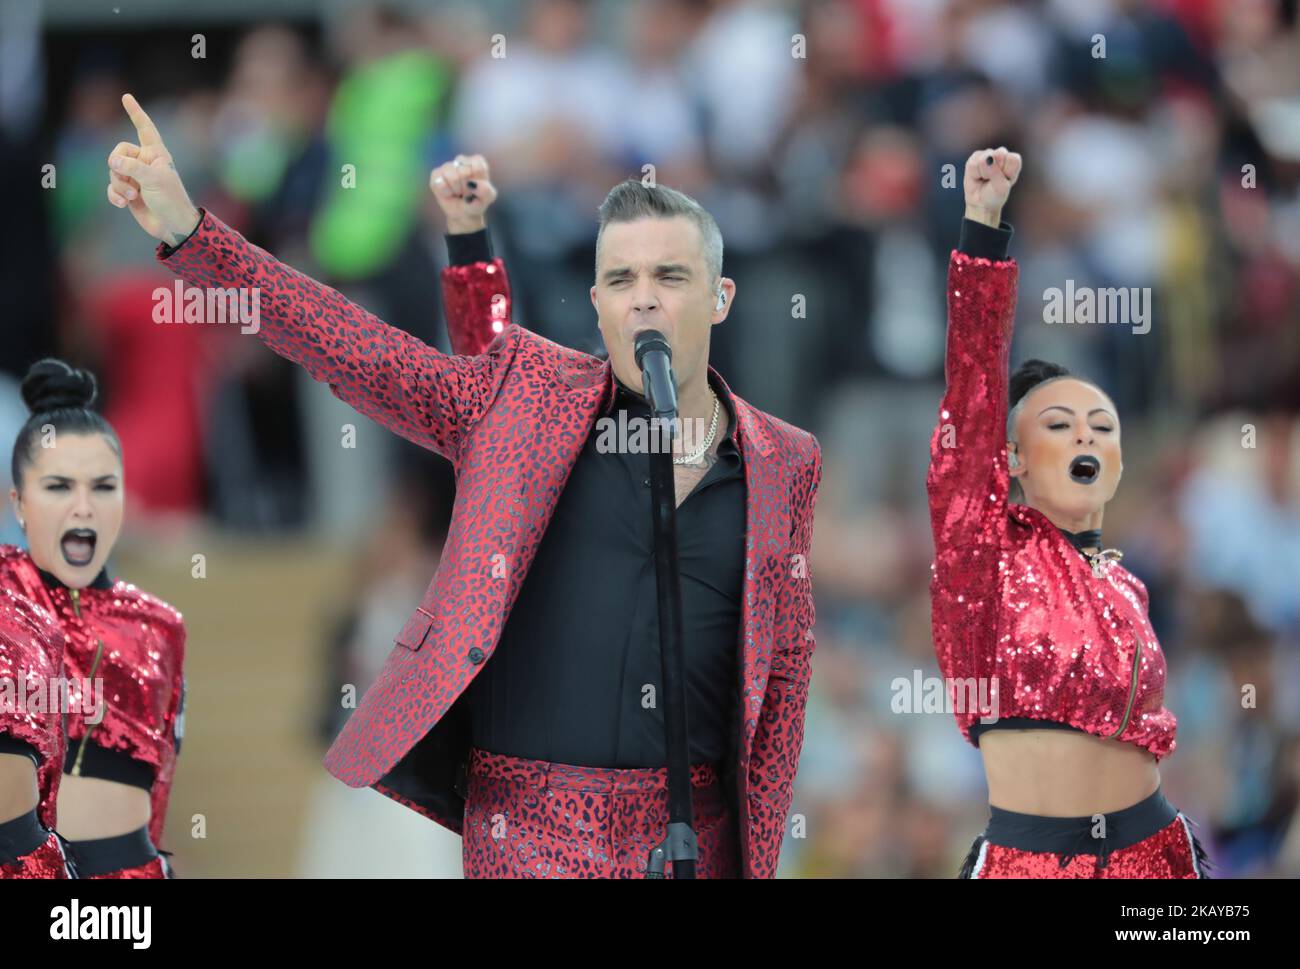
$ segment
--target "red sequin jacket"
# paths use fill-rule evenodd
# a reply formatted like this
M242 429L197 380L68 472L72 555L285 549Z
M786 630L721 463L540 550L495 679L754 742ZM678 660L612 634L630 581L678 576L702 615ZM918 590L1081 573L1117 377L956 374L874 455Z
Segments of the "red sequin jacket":
M157 257L194 287L257 287L261 338L276 353L300 364L341 399L395 433L451 460L457 480L455 504L441 561L420 605L397 634L389 659L326 755L326 769L352 787L372 787L458 833L464 820L463 771L469 748L467 688L491 656L572 468L614 383L609 363L538 336L506 319L508 292L500 263L448 270L443 279L450 317L473 322L473 334L456 334L458 354L447 355L378 319L337 292L281 263L206 211L194 233L173 251L159 245ZM736 779L743 875L770 878L776 869L803 739L815 618L808 558L822 453L814 436L759 410L733 394L747 486L746 543L738 688L742 695Z
M47 583L27 551L12 545L0 545L0 584L54 615L64 635L63 674L69 682L70 706L66 721L67 743L74 749L86 741L123 754L152 767L150 836L155 846L160 846L177 753L182 737L184 684L182 674L186 632L181 613L163 601L120 579L106 589L75 589ZM89 723L84 710L103 702L105 707L100 723ZM102 691L90 686L94 696L83 697L83 686L102 679Z
M51 830L56 827L57 793L62 772L65 743L62 712L65 694L62 677L64 637L52 615L11 589L0 587L0 732L32 747L41 759L37 769L39 798L38 815L42 824Z
M1009 481L1005 439L1008 408L1009 356L1018 278L1015 260L993 261L954 251L949 264L946 387L933 437L927 483L935 549L931 586L933 636L940 670L947 680L957 722L969 742L971 724L986 714L972 698L996 699L995 716L1058 720L1100 737L1134 743L1161 759L1175 749L1176 717L1162 705L1167 663L1148 618L1148 596L1144 583L1112 559L1099 566L1100 575L1043 514L1028 506L1008 503Z

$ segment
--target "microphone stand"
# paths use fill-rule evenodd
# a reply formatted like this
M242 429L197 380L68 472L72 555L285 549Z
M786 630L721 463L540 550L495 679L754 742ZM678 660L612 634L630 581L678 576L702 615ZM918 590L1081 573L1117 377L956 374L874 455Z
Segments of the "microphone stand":
M676 505L671 443L677 424L675 405L663 409L654 401L651 381L645 382L652 415L651 447L649 457L661 658L669 819L665 839L651 850L645 878L664 878L665 862L672 862L674 879L695 879L699 840L694 829L689 764L686 692L684 670L684 637L676 523ZM655 446L666 441L667 447Z

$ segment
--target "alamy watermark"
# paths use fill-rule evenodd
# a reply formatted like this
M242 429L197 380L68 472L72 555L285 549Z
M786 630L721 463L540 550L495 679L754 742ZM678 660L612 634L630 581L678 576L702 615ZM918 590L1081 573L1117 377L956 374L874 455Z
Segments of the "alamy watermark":
M1052 287L1044 291L1043 319L1045 323L1095 323L1131 326L1135 334L1145 334L1151 329L1152 292L1150 288L1112 288L1076 287L1074 279L1067 279L1065 288Z
M598 433L596 447L598 453L672 453L672 441L680 436L682 453L695 453L707 438L710 423L701 418L689 418L629 417L626 411L619 411L618 418L602 417L596 423Z
M917 714L940 713L944 714L977 713L981 724L990 724L999 720L999 678L969 677L964 678L924 676L922 670L914 669L910 678L899 676L891 681L891 712L897 714Z
M46 677L30 675L14 677L0 677L0 715L35 716L53 714L78 714L85 718L85 722L93 725L101 722L106 705L102 701L104 697L103 678Z
M152 318L156 324L172 323L199 324L239 324L243 334L256 333L260 328L260 287L190 287L177 278L171 288L161 286L154 289L152 296L154 303Z

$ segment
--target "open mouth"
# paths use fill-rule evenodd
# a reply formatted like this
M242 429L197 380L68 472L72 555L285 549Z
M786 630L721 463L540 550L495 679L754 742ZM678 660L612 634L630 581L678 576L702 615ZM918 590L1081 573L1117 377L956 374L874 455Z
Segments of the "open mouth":
M1094 484L1099 478L1101 465L1099 460L1095 457L1090 455L1080 455L1072 460L1069 467L1069 475L1073 481L1084 484Z
M83 567L89 564L94 558L97 536L95 530L83 528L77 528L66 531L63 535L61 541L61 550L66 562L75 567Z

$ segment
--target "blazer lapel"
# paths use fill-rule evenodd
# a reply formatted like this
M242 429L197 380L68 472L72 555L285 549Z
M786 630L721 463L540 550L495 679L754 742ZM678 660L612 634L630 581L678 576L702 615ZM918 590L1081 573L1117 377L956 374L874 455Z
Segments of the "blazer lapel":
M511 486L506 490L519 509L508 515L511 530L506 541L506 558L512 562L508 587L493 633L493 643L498 638L507 614L506 603L513 604L518 584L531 566L544 533L557 506L560 495L588 437L602 399L601 360L588 356L562 362L552 367L559 399L565 402L551 411L549 425L536 427L536 433L550 443L549 453L553 460L539 461L535 474L522 476L510 472ZM487 419L509 424L518 421L517 413L496 414L490 411Z
M732 393L737 416L737 445L742 454L746 485L746 542L741 631L741 701L743 713L743 734L738 752L742 771L748 764L766 688L773 646L773 613L777 594L784 574L789 532L788 494L772 440L756 413L746 401Z

